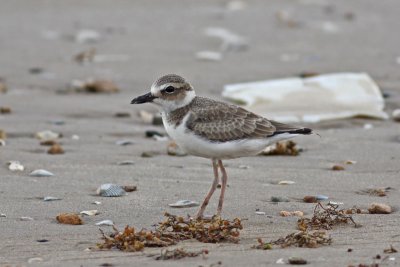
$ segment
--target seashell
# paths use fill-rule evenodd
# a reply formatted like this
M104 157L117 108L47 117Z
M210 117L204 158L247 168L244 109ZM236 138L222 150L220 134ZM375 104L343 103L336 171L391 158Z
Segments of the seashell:
M125 146L135 144L135 142L130 140L118 140L117 142L116 140L116 145L123 146Z
M81 138L77 135L72 135L71 138L73 140L78 140Z
M47 177L54 176L54 174L46 170L42 169L37 169L39 170L35 170L30 173L29 176L36 177Z
M122 161L117 163L117 165L123 166L126 165L134 165L135 164L134 161L126 160L127 161Z
M60 198L49 196L47 196L43 198L43 201L53 201L62 200Z
M222 59L222 53L213 51L209 51L205 50L206 51L200 51L195 54L196 59L206 61L221 61Z
M113 184L107 183L109 184L102 184L96 191L98 195L105 197L118 197L126 195L126 192L121 186Z
M341 202L337 202L329 201L329 204L332 205L342 205L345 203Z
M14 171L24 171L24 166L18 161L10 161L7 163L8 165L9 170Z
M258 215L266 215L266 212L256 211L255 214Z
M109 220L103 220L101 221L96 223L95 225L100 226L112 226L114 225L113 221Z
M101 202L99 201L95 201L93 202L92 203L92 204L99 205L101 205Z
M0 217L5 217L3 218L7 217L6 214L2 213L0 213Z
M288 181L285 180L278 182L278 185L288 185L295 184L295 182L293 181Z
M393 120L398 121L396 122L400 122L400 109L397 109L393 111L392 116Z
M43 258L37 257L32 258L28 259L28 262L29 264L41 262L43 261Z
M75 41L82 44L85 43L94 43L100 40L101 36L100 33L94 30L88 29L81 29L83 30L78 31L74 37L75 37Z
M61 137L62 135L59 133L54 132L49 130L45 130L45 131L38 132L35 134L36 138L42 141L47 140L54 140Z
M318 195L316 196L315 196L317 200L327 200L330 198L328 196L322 195Z
M199 206L199 203L193 201L187 200L180 200L176 202L171 204L167 204L171 207L176 208L185 208Z
M170 142L167 147L167 151L168 155L175 156L185 156L188 154L183 150L174 142Z
M5 146L6 144L4 140L2 139L0 139L0 146Z
M372 203L368 209L369 213L374 214L388 214L392 213L392 209L389 205L381 203Z
M30 217L24 216L19 218L21 219L19 220L24 221L33 221L34 219Z
M80 214L90 216L98 215L99 214L98 210L84 210L86 211L81 211Z

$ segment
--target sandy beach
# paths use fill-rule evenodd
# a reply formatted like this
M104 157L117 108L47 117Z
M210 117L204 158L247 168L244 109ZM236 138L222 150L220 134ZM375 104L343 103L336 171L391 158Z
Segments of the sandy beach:
M289 257L301 257L307 260L309 266L345 266L377 263L381 266L399 266L399 253L387 254L382 252L391 245L400 250L400 218L398 210L400 201L400 123L393 120L375 120L363 118L330 121L304 125L317 131L321 137L315 135L298 137L295 141L303 150L299 156L259 156L225 161L229 176L223 218L244 218L239 243L206 244L193 240L184 241L168 249L180 247L189 250L209 249L208 256L158 262L148 255L161 252L161 248L145 248L143 252L87 251L102 240L97 222L109 219L121 230L127 225L149 229L162 220L164 212L185 216L194 214L197 208L171 209L168 204L184 199L201 202L211 184L213 175L210 160L190 156L182 157L169 156L166 152L167 142L146 138L145 131L152 130L165 133L164 127L146 123L137 115L140 110L156 113L158 109L153 105L130 106L131 99L148 91L154 80L162 74L177 73L191 81L197 94L221 100L223 85L228 84L297 76L301 73L367 72L377 83L385 95L385 111L389 114L400 105L399 1L359 1L300 0L245 1L235 5L227 1L152 1L94 0L82 1L2 0L0 4L0 75L9 89L4 93L0 92L0 107L11 107L11 114L0 114L0 127L7 135L5 146L0 146L0 214L0 266L277 266L280 259L286 264ZM305 195L326 195L330 201L343 203L340 208L368 208L373 202L389 204L393 209L392 214L355 214L352 218L363 227L355 228L350 224L336 227L328 232L334 242L330 245L316 248L275 247L271 250L259 250L251 248L261 238L266 241L280 238L296 231L298 217L281 217L278 212L299 210L312 217L315 204L302 202ZM249 45L242 50L224 52L221 61L202 61L196 58L196 52L207 50L220 51L220 40L203 35L206 27L223 27L244 37ZM89 78L111 80L121 89L116 93L86 93L68 89L73 80L83 81ZM49 155L34 134L46 130L63 134L59 141L66 153L59 155ZM96 188L105 183L137 186L137 191L115 198L96 196ZM59 213L98 209L100 215L83 217L84 225L60 225L55 219ZM97 60L81 64L73 57L92 48L96 49ZM367 188L393 188L383 197L357 193ZM53 177L30 177L29 172L42 168L53 173ZM10 171L7 166L8 161L20 161L25 171ZM271 196L289 197L289 202L271 203ZM206 213L210 214L216 210L217 200L215 195ZM334 164L344 165L345 171L335 171L331 169ZM122 140L133 141L131 145L122 146L115 143ZM150 158L140 156L146 151L157 152ZM58 197L58 201L42 201L45 196ZM295 181L290 185L276 185L281 180ZM129 113L130 117L116 117L115 113ZM133 161L132 165L117 165L123 161ZM112 231L111 227L101 226L106 233ZM345 165L346 160L356 164ZM257 216L256 211L266 212ZM86 30L86 36L78 35Z

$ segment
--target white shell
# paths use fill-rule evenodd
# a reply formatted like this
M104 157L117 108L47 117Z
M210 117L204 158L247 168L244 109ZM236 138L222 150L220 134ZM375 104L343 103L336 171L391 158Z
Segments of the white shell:
M20 220L23 221L33 221L34 219L30 217L20 217Z
M266 212L256 211L255 214L258 215L266 215Z
M37 169L39 170L35 170L30 173L29 176L36 177L47 177L54 176L54 174L46 170L42 169Z
M95 225L100 226L106 225L107 226L112 226L114 225L113 221L109 220L103 220L101 221L96 223Z
M288 185L295 184L295 182L294 181L290 181L284 180L282 181L281 181L277 184L282 185Z
M99 205L101 205L101 202L99 201L95 201L93 202L92 203L92 204Z
M393 111L392 116L395 121L399 121L400 123L400 109L397 109Z
M60 198L49 196L45 196L47 197L44 197L43 201L51 201L62 200Z
M6 214L2 213L0 213L0 217L7 217Z
M25 169L23 165L18 161L10 161L7 163L8 165L9 170L14 171L23 171Z
M44 130L46 131L37 132L35 136L40 140L54 140L62 136L60 134L49 130Z
M4 140L2 139L0 139L0 146L5 146L6 144Z
M199 203L197 202L192 201L188 200L180 200L176 202L168 205L171 207L176 208L185 208L199 206Z
M105 197L118 197L126 195L126 192L121 186L109 183L105 184L102 184L96 191L98 195Z
M90 216L98 215L99 214L98 210L84 210L86 211L81 211L80 214Z

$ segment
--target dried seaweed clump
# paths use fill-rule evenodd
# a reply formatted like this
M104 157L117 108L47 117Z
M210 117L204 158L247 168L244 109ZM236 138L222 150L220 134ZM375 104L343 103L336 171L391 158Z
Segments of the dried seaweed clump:
M96 245L100 249L110 249L115 248L123 251L132 252L140 251L147 247L164 247L176 244L180 241L190 239L196 239L201 242L209 243L226 242L238 243L240 231L243 228L240 219L235 219L232 221L224 220L215 215L211 220L195 219L185 219L181 217L165 213L167 219L163 222L159 223L159 226L153 231L142 230L137 233L134 228L129 226L125 227L124 231L120 232L117 228L113 227L114 233L108 236L100 229L104 243Z
M169 238L161 236L159 233L155 232L142 230L137 233L134 228L126 225L124 231L120 232L117 228L113 227L114 233L108 236L100 229L104 243L100 244L96 244L99 249L110 249L115 248L121 250L121 251L132 252L140 251L144 249L144 247L163 247L171 245L176 244L176 242Z
M277 240L264 243L259 237L258 244L252 248L267 250L273 248L273 245L278 245L282 248L291 247L296 246L294 247L299 247L316 248L323 245L330 245L332 242L331 236L330 238L325 231L315 231L311 232L305 231L297 231L299 232L292 233L284 237L277 239Z
M222 219L218 216L214 216L211 220L199 219L187 219L166 213L164 214L168 218L158 226L157 231L176 240L196 239L201 242L208 243L228 242L237 243L239 240L240 230L243 228L240 219L236 218L232 221Z
M299 153L303 150L296 147L296 143L290 140L289 141L279 142L273 145L269 146L260 153L260 155L266 156L273 155L278 155L295 156L299 155Z
M188 257L196 257L200 255L203 255L203 257L208 254L208 250L205 249L203 250L198 251L190 252L187 251L182 248L176 248L178 249L170 250L162 250L160 254L161 255L156 256L155 259L156 260L176 260Z
M333 228L333 226L343 224L353 223L356 228L361 226L355 222L350 214L355 213L359 213L358 209L344 210L338 210L338 205L330 203L324 207L320 202L315 207L313 216L311 219L307 218L302 218L298 220L298 226L299 230L304 231L309 229L313 229L317 230L320 229L324 229L329 230Z

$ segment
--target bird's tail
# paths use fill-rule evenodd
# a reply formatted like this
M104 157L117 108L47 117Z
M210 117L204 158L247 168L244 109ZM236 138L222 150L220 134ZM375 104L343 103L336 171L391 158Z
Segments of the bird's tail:
M275 126L276 130L273 135L276 135L285 133L294 134L309 135L313 133L313 130L309 128L292 126L292 125L285 124L274 121L271 121L272 125Z

